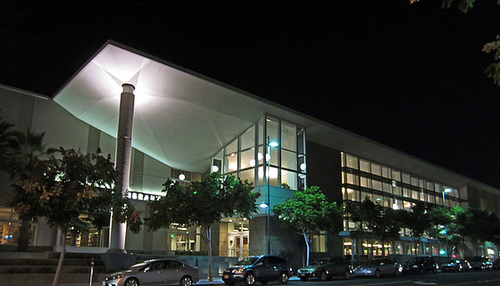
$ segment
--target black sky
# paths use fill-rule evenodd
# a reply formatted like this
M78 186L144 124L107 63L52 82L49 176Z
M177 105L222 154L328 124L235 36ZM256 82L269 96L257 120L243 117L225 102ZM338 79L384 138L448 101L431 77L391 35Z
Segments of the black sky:
M113 40L263 97L446 168L500 188L500 90L482 72L494 57L481 52L482 44L493 40L500 31L500 9L495 0L477 0L476 7L465 15L454 9L441 10L439 0L422 1L410 6L407 0L265 1L179 1L157 0L145 1L117 0L29 1L8 0L0 7L0 83L52 96L109 38Z

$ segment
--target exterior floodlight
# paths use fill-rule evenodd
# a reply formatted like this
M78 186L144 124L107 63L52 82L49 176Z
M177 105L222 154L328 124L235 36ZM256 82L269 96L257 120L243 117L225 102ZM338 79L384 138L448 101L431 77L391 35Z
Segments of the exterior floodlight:
M266 203L261 203L259 206L262 208L267 208L268 206L268 204Z
M449 188L445 188L443 191L444 193L448 193L453 192L453 189Z

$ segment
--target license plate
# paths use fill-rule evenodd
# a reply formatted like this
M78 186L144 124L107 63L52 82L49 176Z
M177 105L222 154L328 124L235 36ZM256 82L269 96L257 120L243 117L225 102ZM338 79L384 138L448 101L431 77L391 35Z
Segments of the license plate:
M224 279L229 279L229 275L224 275Z

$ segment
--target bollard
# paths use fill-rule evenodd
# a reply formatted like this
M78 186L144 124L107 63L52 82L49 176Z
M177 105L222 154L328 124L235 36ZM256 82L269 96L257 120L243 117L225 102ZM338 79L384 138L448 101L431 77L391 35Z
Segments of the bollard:
M94 257L92 257L90 265L91 266L90 269L90 277L89 286L92 286L93 275L94 261Z

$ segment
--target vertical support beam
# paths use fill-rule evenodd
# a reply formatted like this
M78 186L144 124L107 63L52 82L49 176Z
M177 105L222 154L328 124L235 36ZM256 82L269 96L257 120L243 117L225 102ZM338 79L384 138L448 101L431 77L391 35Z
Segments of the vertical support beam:
M116 183L116 190L125 195L129 186L131 155L132 128L134 111L134 101L135 97L133 93L135 87L131 84L125 83L122 85L123 91L121 94L118 129L116 154L115 161L115 167L118 173L118 177ZM108 253L126 253L125 248L125 244L126 224L116 221L112 219L110 230L110 240Z

